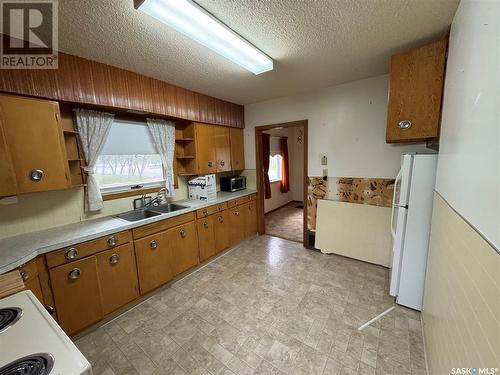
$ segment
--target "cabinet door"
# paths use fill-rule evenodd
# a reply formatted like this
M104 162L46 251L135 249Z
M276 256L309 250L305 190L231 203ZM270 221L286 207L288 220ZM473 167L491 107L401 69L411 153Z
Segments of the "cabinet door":
M216 252L215 247L214 217L214 215L204 218L196 220L198 238L200 262L201 262L215 255Z
M229 247L230 243L229 232L229 228L228 211L223 211L213 216L213 222L215 238L215 252L218 253Z
M250 201L250 202L242 206L242 210L246 213L244 215L245 221L245 238L256 233L257 231L257 223L256 206L255 201Z
M167 232L163 231L143 238L138 240L134 241L135 247L140 293L144 294L164 284L173 278L172 267L172 259L171 244L166 236Z
M195 131L196 143L196 157L198 165L198 174L209 174L217 172L215 143L215 135L214 126L206 124L196 123Z
M96 257L93 256L67 264L56 267L50 270L50 278L55 300L56 307L59 323L68 334L72 334L85 328L102 319L103 313L101 302L101 294L97 272L97 264Z
M44 304L44 300L40 282L38 275L25 282L25 289L27 290L31 290L33 293L42 304Z
M24 193L62 189L70 187L69 174L69 169L60 119L58 103L52 101L24 98L14 96L0 95L0 114L6 142L9 148L19 193Z
M439 136L439 126L443 88L445 64L445 58L447 41L443 40L425 46L392 56L391 61L390 86L386 135L386 142L420 141Z
M215 144L216 150L217 168L217 172L231 171L231 155L230 132L230 128L221 126L215 126Z
M101 291L103 312L106 315L136 299L139 295L136 264L133 250L131 244L126 244L110 250L102 252L97 255L96 254L99 280Z
M244 152L243 129L234 128L230 128L230 133L231 155L231 160L232 170L241 170L245 169Z
M240 206L237 206L229 210L229 232L230 246L231 246L240 242L244 239L245 232L244 229L244 218L242 208L244 205Z
M6 142L3 130L3 125L1 120L0 122L0 197L11 196L17 194L17 187L16 180L14 172L14 168L12 162L9 149Z
M193 221L168 230L167 233L168 243L172 250L172 265L174 276L176 276L189 269L199 264L199 258L198 241L195 222Z

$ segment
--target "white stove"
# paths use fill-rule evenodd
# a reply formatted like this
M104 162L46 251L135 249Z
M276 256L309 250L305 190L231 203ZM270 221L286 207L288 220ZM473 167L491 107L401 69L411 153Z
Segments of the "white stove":
M37 299L31 291L24 291L0 300L0 375L22 374L31 375L92 375L91 365Z

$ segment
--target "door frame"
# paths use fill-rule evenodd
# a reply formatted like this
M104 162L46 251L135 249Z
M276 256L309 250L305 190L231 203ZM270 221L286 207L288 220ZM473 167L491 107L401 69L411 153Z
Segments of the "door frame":
M255 127L255 138L256 160L256 174L257 196L257 226L259 235L265 234L264 192L264 175L262 167L262 133L267 130L281 127L286 128L302 126L304 130L303 138L304 150L303 192L303 245L306 246L307 220L308 209L307 211L308 165L308 119L295 121L258 126Z

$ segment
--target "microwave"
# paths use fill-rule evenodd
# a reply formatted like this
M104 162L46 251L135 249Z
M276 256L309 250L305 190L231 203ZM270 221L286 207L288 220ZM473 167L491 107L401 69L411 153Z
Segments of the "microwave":
M246 177L244 176L234 176L232 177L221 177L220 180L220 185L221 191L232 192L246 189Z

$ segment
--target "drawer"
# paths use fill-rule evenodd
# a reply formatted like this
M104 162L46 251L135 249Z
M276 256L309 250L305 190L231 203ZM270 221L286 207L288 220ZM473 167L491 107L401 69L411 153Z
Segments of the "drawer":
M136 239L140 238L162 231L166 230L175 226L180 225L186 223L195 219L195 212L191 212L184 214L180 215L167 219L149 224L136 228L132 229L133 238Z
M19 267L18 269L21 275L23 282L28 282L38 276L38 271L36 258Z
M227 207L230 208L238 206L256 199L256 193L234 199L227 202Z
M130 231L124 231L118 233L85 242L46 254L47 265L50 268L76 260L102 251L107 250L126 243L130 241Z
M223 203L222 203L203 208L196 211L196 216L197 218L201 218L206 217L215 213L224 211L227 207L227 203L225 202Z

